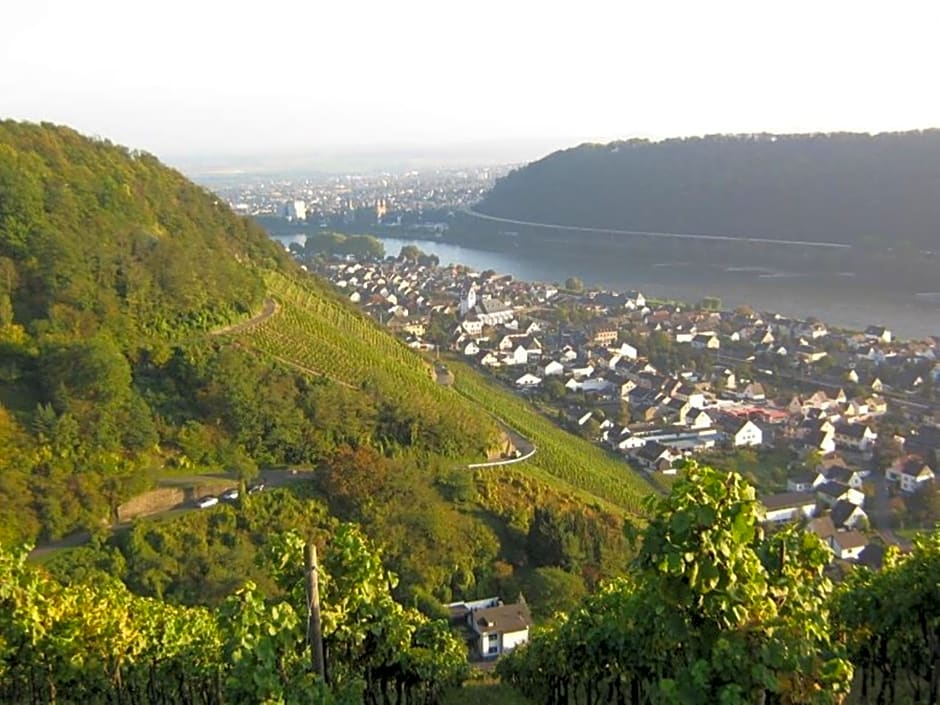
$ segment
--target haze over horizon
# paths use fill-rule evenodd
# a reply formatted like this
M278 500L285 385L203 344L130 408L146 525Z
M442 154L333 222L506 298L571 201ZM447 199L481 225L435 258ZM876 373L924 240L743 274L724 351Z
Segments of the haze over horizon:
M534 159L549 151L586 141L741 132L892 131L940 126L940 96L931 88L940 50L933 35L940 22L940 7L932 3L811 3L601 3L579 12L566 4L477 2L470 5L418 1L379 3L362 0L321 5L274 0L263 7L242 1L187 3L177 0L146 6L109 0L44 0L5 7L6 35L0 51L0 117L54 122L151 152L172 163L212 166L290 160L315 163L380 154L445 159L447 154L510 162Z

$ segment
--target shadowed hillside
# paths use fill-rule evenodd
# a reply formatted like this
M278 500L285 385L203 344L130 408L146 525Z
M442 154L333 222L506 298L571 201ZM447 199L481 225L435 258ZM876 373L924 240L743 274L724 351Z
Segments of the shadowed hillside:
M905 133L713 136L652 142L640 140L584 145L552 154L502 178L478 206L477 211L493 216L544 223L629 230L834 242L869 247L935 251L940 249L940 129ZM571 233L570 239L585 238L585 234Z

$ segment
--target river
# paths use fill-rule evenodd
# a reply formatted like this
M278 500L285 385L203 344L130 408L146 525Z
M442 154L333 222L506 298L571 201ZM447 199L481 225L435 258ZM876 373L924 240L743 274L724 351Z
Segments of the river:
M833 326L861 330L872 324L885 325L898 336L918 339L940 334L940 294L928 292L919 296L897 291L886 291L875 282L866 281L850 272L821 276L754 267L726 267L690 261L639 262L622 257L603 258L573 251L564 265L555 257L541 257L536 249L524 246L502 251L485 250L432 240L417 240L381 237L387 254L396 256L403 245L415 245L425 252L438 256L442 264L462 264L477 270L490 269L529 281L563 282L569 277L578 277L588 286L623 291L636 288L648 296L694 302L706 296L719 296L725 309L747 304L758 310L775 312L799 318L815 317ZM304 241L305 235L275 238L284 244Z

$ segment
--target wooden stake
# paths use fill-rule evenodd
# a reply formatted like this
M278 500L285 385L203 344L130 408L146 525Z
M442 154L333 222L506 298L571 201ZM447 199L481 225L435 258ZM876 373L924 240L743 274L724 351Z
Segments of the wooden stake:
M325 667L320 612L317 551L315 546L308 542L304 549L307 601L308 611L307 638L310 647L312 668L315 673L325 680Z

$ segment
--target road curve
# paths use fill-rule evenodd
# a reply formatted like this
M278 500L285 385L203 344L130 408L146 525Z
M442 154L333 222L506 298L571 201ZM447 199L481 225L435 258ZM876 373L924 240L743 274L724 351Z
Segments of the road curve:
M264 301L262 311L254 316L245 321L238 323L229 325L212 330L209 335L217 336L242 333L254 326L258 325L277 313L280 309L280 305L273 297L266 297Z

